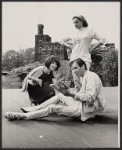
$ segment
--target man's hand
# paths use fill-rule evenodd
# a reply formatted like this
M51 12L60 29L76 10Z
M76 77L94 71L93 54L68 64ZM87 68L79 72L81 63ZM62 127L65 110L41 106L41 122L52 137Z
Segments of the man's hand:
M70 89L66 90L62 90L61 92L66 96L69 96L74 98L75 95L70 91Z

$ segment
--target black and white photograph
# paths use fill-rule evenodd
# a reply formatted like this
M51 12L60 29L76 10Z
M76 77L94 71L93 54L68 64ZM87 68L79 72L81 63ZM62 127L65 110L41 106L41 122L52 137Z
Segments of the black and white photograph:
M2 9L1 13L2 39L1 67L2 71L1 101L2 107L1 124L2 132L1 136L3 149L44 149L48 148L55 149L74 148L72 149L83 148L120 148L120 13L120 1L50 1L2 1L1 4Z

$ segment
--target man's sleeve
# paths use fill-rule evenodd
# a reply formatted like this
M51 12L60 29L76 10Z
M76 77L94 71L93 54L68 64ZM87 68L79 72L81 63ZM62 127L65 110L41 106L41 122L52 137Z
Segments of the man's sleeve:
M92 77L88 77L87 80L86 85L82 85L86 87L82 87L82 89L75 95L75 99L81 101L81 102L85 102L85 101L91 104L93 103L96 98L96 97L98 93L99 83L99 79L98 81L96 77L98 76L90 76ZM84 89L86 90L81 90Z

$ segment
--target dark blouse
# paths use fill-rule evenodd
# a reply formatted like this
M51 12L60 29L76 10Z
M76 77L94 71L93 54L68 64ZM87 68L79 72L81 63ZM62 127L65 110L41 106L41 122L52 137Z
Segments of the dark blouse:
M53 73L51 71L50 74L44 73L43 71L43 74L38 78L42 80L42 86L48 86L46 85L50 86L48 85L52 84L52 80L54 77Z
M36 103L41 103L52 96L56 95L55 94L55 92L53 88L48 85L52 84L52 80L54 77L53 73L51 72L48 74L43 72L43 74L38 78L42 80L42 84L41 88L39 84L34 86L33 86L30 84L28 84L28 92L31 102Z

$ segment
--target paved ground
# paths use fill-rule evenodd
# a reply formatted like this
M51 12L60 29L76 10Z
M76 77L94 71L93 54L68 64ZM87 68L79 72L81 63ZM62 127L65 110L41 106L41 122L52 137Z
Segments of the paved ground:
M20 91L20 89L3 89L2 92L2 148L106 148L113 148L118 147L118 102L117 104L118 96L118 87L105 87L104 90L107 101L107 108L106 112L101 114L97 115L95 119L84 122L82 122L78 120L70 119L66 117L56 116L46 117L45 119L39 120L28 121L22 120L13 121L9 121L4 118L4 113L7 111L20 111L21 113L20 107L23 106L28 106L29 102L27 94Z

